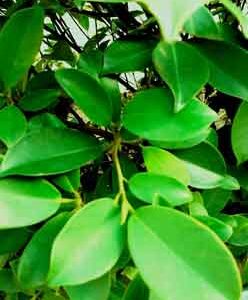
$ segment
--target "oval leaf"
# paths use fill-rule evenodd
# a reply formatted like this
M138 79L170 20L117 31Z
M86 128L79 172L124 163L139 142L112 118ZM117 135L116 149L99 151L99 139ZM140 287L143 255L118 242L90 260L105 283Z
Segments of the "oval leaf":
M199 101L194 99L178 113L174 114L174 101L172 95L169 90L160 88L154 88L137 93L131 101L125 107L123 120L124 126L129 131L142 137L154 141L164 141L172 144L194 138L196 136L198 136L200 131L207 130L211 123L217 119L216 113L207 106Z
M75 102L79 107L91 121L99 125L105 126L111 124L112 114L112 109L111 102L107 94L104 89L101 85L97 80L86 73L77 70L69 69L64 69L56 72L56 78L60 85L66 92Z
M0 63L1 67L0 72L0 77L6 88L11 88L23 77L33 62L36 55L39 50L43 34L43 25L44 15L43 10L37 6L30 8L22 9L11 16L9 20L5 24L0 33Z
M154 49L153 58L156 69L164 81L168 84L172 91L175 99L174 108L176 112L180 111L186 104L190 102L195 95L197 95L202 88L207 83L209 76L209 69L206 60L190 45L184 42L180 42L169 44L162 42Z
M83 133L68 129L50 128L44 128L44 127L39 130L32 131L28 134L13 147L9 149L2 163L0 171L0 176L16 175L39 176L63 173L72 170L88 163L98 157L101 153L101 147L96 139Z
M23 227L37 223L49 217L56 212L60 204L60 193L50 184L44 180L38 179L19 179L10 178L6 179L0 179L0 209L1 213L0 224L0 229ZM30 208L35 208L32 211L30 214Z
M159 175L151 173L138 173L132 177L129 181L129 187L132 193L138 198L146 202L150 203L154 203L158 202L162 204L166 204L172 206L178 206L192 201L192 195L189 189L184 185L180 182L173 178L163 175ZM161 197L164 201L158 201Z
M120 210L114 203L112 199L105 198L89 203L79 211L69 220L56 239L52 251L51 262L51 266L49 278L49 283L51 286L66 285L75 285L82 284L95 279L101 276L111 269L117 261L122 251L124 242L124 228L121 224Z
M239 299L241 291L241 282L239 272L234 259L231 254L219 238L210 230L205 226L184 214L173 209L161 207L148 207L139 209L130 219L128 227L128 238L131 254L143 278L151 290L162 299L180 300L184 299L191 300L234 300ZM152 263L148 263L152 257ZM166 278L170 278L170 280L163 280ZM180 281L180 288L177 287Z

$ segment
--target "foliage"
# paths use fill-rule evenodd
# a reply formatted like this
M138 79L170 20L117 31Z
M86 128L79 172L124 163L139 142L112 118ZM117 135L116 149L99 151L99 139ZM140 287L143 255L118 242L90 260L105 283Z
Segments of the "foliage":
M246 0L213 0L141 0L137 2L108 0L86 2L82 0L7 0L0 3L0 286L0 299L11 300L67 300L239 300L248 285L248 103L248 54L247 50L248 24Z

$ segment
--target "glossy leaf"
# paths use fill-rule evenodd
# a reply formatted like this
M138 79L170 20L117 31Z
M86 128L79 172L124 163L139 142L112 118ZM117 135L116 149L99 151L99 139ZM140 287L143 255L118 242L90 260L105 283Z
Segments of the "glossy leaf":
M163 175L174 178L185 185L188 185L190 181L190 175L184 162L171 153L165 150L156 147L148 146L143 148L143 156L146 167L148 171L159 175Z
M218 237L210 230L205 226L182 213L169 208L155 207L140 208L129 220L128 233L129 247L133 258L144 280L152 291L161 299L184 300L206 300L210 299L215 300L239 299L241 291L241 284L239 272L232 255ZM156 255L156 259L153 259L153 263L147 263L154 255ZM164 278L170 278L170 280L164 280ZM180 282L180 288L178 288L178 282Z
M13 14L5 24L0 33L0 63L1 67L0 72L0 78L7 89L13 87L25 74L33 62L36 55L39 50L43 33L43 21L44 17L43 10L37 6L33 6L35 7L23 9Z
M103 74L120 73L130 72L135 71L142 71L151 64L152 60L151 54L155 46L155 42L151 40L131 41L125 41L119 40L121 41L114 41L106 50L104 54L104 61Z
M240 164L248 160L248 121L247 117L248 111L248 104L245 102L243 102L240 107L235 117L232 128L232 147L235 155L237 159L238 164Z
M56 72L56 78L61 86L66 92L75 102L79 107L91 121L99 125L105 126L110 124L112 117L112 108L110 100L108 97L108 95L98 81L86 73L79 71L71 69L64 69Z
M100 200L90 203L77 212L68 222L56 239L52 250L51 265L49 276L49 283L51 286L66 285L75 285L82 284L95 279L101 276L111 269L117 261L123 249L124 237L124 228L121 224L121 218L119 208L115 206L112 199L105 198ZM101 244L101 252L97 247Z
M214 19L214 17L207 7L203 6L198 9L198 10L194 12L192 16L185 22L184 27L185 31L190 34L194 36L203 38L212 39L221 39L221 30L219 24L218 25Z
M210 72L210 76L209 83L214 87L220 91L229 95L243 99L247 99L248 87L248 79L246 75L246 71L248 66L248 51L235 44L222 41L200 41L195 45L200 52L207 60L209 64Z
M190 45L184 42L180 42L169 44L161 42L156 48L153 55L153 59L157 70L164 81L168 84L172 91L175 99L174 110L177 112L184 108L199 92L207 82L209 77L209 71L207 63L203 56L200 55L199 52Z
M132 193L138 198L146 202L155 204L157 203L166 204L170 206L178 206L192 201L192 195L189 189L185 187L182 183L173 178L163 175L159 175L151 173L138 173L132 177L129 181L129 187Z
M104 300L108 300L108 297L110 293L110 287L111 285L109 273L97 279L81 285L72 286L64 287L67 292L71 300L83 300L81 299L88 300L100 300L98 299Z
M50 89L45 89L41 90L38 90L28 93L18 102L18 106L23 110L26 111L35 112L43 109L48 107L58 100L58 95L59 97L60 93L58 90Z
M103 66L103 54L101 51L97 50L94 50L90 52L82 52L80 55L80 57L78 62L78 66L79 70L92 76L98 79L98 77L102 70Z
M21 255L20 260L18 267L17 274L18 280L23 288L35 288L44 285L46 281L49 269L51 251L54 240L70 217L70 214L66 213L62 213L55 217L50 220L37 231L33 236L31 240L26 247Z
M28 240L31 233L27 228L16 228L18 229L14 229L0 230L0 255L8 253L14 253L18 251L21 247L25 245L25 244Z
M68 129L48 128L42 128L38 131L32 131L28 134L18 143L8 151L2 163L0 171L0 176L17 175L40 176L63 173L74 169L86 164L95 159L101 154L101 148L96 139L83 133Z
M224 160L222 156L218 150L213 146L210 143L204 142L192 148L184 150L179 150L175 152L176 156L183 160L186 164L191 177L190 185L197 188L208 189L215 188L220 186L226 174L226 168Z
M168 89L156 88L138 92L125 108L123 120L124 127L131 132L149 140L166 142L176 146L176 143L190 140L198 136L200 132L207 130L211 123L215 121L217 117L215 112L199 101L194 99L186 107L176 114L173 112L174 102L172 95Z
M0 127L0 140L1 140L9 147L13 146L19 140L23 137L27 128L27 124L26 119L22 112L16 107L16 106L12 105L6 107L1 110L0 111L0 118L1 122Z
M9 178L0 180L0 209L1 213L0 224L0 229L4 229L22 227L37 223L49 217L56 212L60 204L60 194L53 186L44 180L38 179L25 179ZM30 207L36 207L34 208L30 214Z

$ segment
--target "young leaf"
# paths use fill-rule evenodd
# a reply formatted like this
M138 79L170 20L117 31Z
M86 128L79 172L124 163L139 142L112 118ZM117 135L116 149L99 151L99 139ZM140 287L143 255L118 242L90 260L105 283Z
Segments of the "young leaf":
M100 156L102 150L98 142L95 138L83 133L68 129L48 128L41 128L40 130L32 131L28 134L14 146L10 148L3 160L0 171L0 176L18 175L37 176L50 175L63 173L74 169L84 165Z
M188 185L190 181L190 175L184 162L171 153L165 150L156 147L148 146L143 148L143 156L146 168L150 172L160 175L165 175L174 178L185 185Z
M231 254L219 238L210 230L205 226L184 214L173 209L163 207L147 207L139 209L130 219L128 226L128 239L130 251L135 263L139 270L142 277L149 287L160 299L187 300L220 300L239 299L241 291L241 282L239 272L236 264ZM171 280L163 280L168 277ZM177 287L180 281L180 288Z
M189 189L185 185L173 178L162 175L155 174L151 173L138 173L132 177L129 181L129 187L132 193L138 198L146 202L151 203L157 204L161 203L162 204L166 204L170 206L178 206L192 201L192 195ZM159 201L161 197L163 199Z
M58 234L70 217L70 213L63 213L58 215L50 220L37 231L33 236L31 240L26 247L20 258L17 271L17 277L22 287L28 289L32 288L36 288L45 284L49 270L50 260L51 251L54 240Z
M111 283L109 274L103 276L92 281L90 281L82 285L70 286L65 287L65 289L69 296L71 300L100 300L98 299L104 300L108 300L108 299L110 292Z
M219 23L218 25L214 19L214 17L207 7L203 6L198 9L198 10L194 12L192 16L185 22L184 27L185 31L191 35L198 37L209 39L216 39L218 40L222 38Z
M90 120L98 125L106 126L111 123L112 115L112 109L111 102L107 94L104 89L98 81L94 78L86 73L77 70L69 69L63 69L56 72L56 78L60 85L66 92L75 102Z
M153 58L156 69L164 81L168 84L172 91L175 99L174 110L177 112L184 108L199 92L207 82L209 77L209 71L207 63L202 55L190 45L184 42L180 42L169 44L162 42L154 49Z
M147 139L154 141L160 141L172 144L180 142L189 140L200 134L198 133L207 130L211 123L217 119L216 113L200 101L194 99L178 113L174 114L174 100L172 94L168 89L158 88L138 92L135 96L125 107L123 121L124 127L133 133Z
M0 118L1 122L0 129L0 140L1 140L9 147L13 146L16 143L23 137L26 131L27 127L27 122L25 117L21 111L16 107L16 106L12 105L6 107L1 110L0 111Z
M50 184L44 180L38 179L31 179L9 178L7 179L0 179L0 209L1 213L0 224L0 229L4 229L22 227L37 223L49 217L56 212L60 204L60 193ZM36 208L30 214L30 208L32 207Z
M248 160L248 121L247 117L248 111L248 104L245 102L243 102L240 107L237 113L233 122L231 137L232 141L232 147L235 155L237 159L237 163L240 164Z
M120 209L115 205L113 200L108 198L104 198L88 204L80 210L69 220L56 239L52 250L51 263L51 267L49 275L49 283L51 286L68 285L79 285L95 279L101 276L110 270L117 261L122 252L124 241L124 228L121 224ZM98 247L100 244L100 252Z
M104 65L102 73L105 74L118 73L122 73L136 71L142 71L151 64L152 60L151 54L156 44L155 41L149 40L127 41L123 41L114 41L106 50L104 54Z
M36 55L39 50L43 34L43 26L44 14L42 9L37 6L33 6L35 7L23 9L13 14L0 31L0 63L1 67L0 72L0 78L4 84L6 89L13 87L25 74L33 62Z
M248 51L235 44L222 41L205 41L201 40L194 44L200 52L207 60L209 64L210 72L210 76L209 83L217 89L222 92L232 96L240 98L246 100L248 91L248 78L246 74L246 71L248 67Z
M212 145L208 142L204 142L192 148L184 150L179 150L175 152L175 155L182 159L186 164L191 177L190 185L197 188L208 189L215 188L221 185L222 180L223 181L226 174L226 166L223 158L219 151Z
M60 95L60 91L53 89L43 89L41 90L36 90L28 93L18 102L18 106L23 110L26 111L35 112L43 109L48 107L58 100L58 96Z
M206 0L190 0L186 1L176 0L166 0L168 1L160 0L153 1L147 0L141 0L151 11L157 19L160 25L161 30L163 37L166 41L171 42L175 41L179 39L179 34L182 30L185 22L196 10L207 2Z

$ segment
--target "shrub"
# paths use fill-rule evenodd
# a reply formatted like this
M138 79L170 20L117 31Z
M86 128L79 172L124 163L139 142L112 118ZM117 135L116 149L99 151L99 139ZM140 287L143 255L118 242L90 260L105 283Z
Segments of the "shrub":
M248 156L248 55L247 51L248 21L245 14L246 1L165 0L142 0L138 3L122 3L117 0L97 2L29 0L10 1L0 3L0 84L1 88L0 131L1 148L0 191L0 299L90 300L238 300L248 281L247 249L248 245L248 220L247 216L248 178L247 164Z

